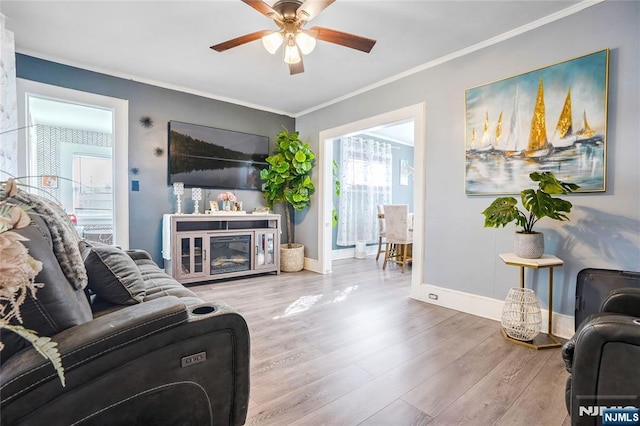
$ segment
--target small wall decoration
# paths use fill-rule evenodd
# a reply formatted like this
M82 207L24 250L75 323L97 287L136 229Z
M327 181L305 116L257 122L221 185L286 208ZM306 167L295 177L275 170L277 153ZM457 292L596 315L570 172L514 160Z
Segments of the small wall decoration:
M50 189L54 189L58 188L58 177L56 176L42 176L41 180L41 184L42 188Z
M561 180L569 180L581 186L580 192L605 191L605 175L608 74L609 49L597 52L499 81L465 90L465 160L465 194L470 195L518 193L529 184L529 173L536 171L551 171Z
M154 123L150 116L142 116L139 120L140 123L142 127L146 128L150 128L153 127Z
M153 151L154 155L154 156L159 157L163 155L164 153L164 149L161 147L155 147Z
M408 186L409 184L409 176L413 173L413 169L408 160L404 159L400 159L400 179L399 184L403 186Z

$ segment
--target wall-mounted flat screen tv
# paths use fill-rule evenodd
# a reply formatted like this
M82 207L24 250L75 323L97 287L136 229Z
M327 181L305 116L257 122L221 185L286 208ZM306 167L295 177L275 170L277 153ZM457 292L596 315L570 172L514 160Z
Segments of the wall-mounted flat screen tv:
M174 121L170 121L168 125L169 141L168 160L169 164L169 184L176 182L183 182L186 187L218 188L259 190L263 187L259 172L267 166L266 159L268 155L269 143L269 137Z

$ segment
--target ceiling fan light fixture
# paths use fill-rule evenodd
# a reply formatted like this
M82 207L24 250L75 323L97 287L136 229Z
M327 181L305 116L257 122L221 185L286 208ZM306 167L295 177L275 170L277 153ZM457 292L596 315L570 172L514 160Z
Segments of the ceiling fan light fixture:
M300 51L298 47L292 39L287 44L284 50L284 61L288 64L295 64L301 61Z
M311 53L314 49L316 45L316 39L305 32L299 31L295 37L295 41L303 55L306 55Z
M263 37L262 36L262 41L263 45L267 51L271 54L275 54L278 49L282 44L284 39L283 35L279 31L275 31Z
M320 26L315 26L308 29L302 29L306 24L321 12L337 0L240 0L271 20L279 29L256 31L217 44L209 47L214 51L221 52L261 39L264 47L269 53L274 54L283 45L284 62L288 64L290 76L304 72L302 55L308 55L314 50L318 40L369 53L375 44L376 40Z

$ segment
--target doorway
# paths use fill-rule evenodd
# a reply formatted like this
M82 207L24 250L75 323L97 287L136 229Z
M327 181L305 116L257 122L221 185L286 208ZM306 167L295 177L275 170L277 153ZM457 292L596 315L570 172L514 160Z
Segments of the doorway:
M336 188L333 198L334 211L332 241L332 260L354 257L354 248L356 257L362 258L366 254L376 254L379 240L378 234L380 227L378 215L380 206L386 204L406 204L413 214L413 192L414 124L411 118L354 133L343 135L333 139L334 166L336 173Z
M128 181L127 124L128 106L126 101L19 79L18 84L19 103L24 102L19 108L19 121L26 128L18 155L20 176L29 176L28 184L37 194L59 201L75 223L80 235L87 239L128 248Z
M412 171L414 182L413 200L414 214L414 233L412 279L412 286L420 284L422 278L423 256L423 247L424 187L425 141L425 105L422 103L323 131L319 134L320 156L320 176L319 181L320 203L320 223L318 236L319 270L315 272L330 273L332 269L333 235L333 205L334 183L333 176L334 140L344 135L355 134L369 130L383 128L392 123L413 122L414 157L412 162L415 166Z

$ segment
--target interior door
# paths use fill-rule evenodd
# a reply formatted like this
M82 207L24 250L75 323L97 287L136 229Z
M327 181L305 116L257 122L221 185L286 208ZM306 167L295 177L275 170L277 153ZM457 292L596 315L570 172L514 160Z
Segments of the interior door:
M128 101L18 79L19 121L25 127L23 148L19 152L21 176L29 176L28 183L34 192L58 201L73 218L81 235L87 239L128 248L129 233L128 206L128 143L127 139L128 117Z

